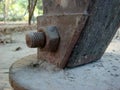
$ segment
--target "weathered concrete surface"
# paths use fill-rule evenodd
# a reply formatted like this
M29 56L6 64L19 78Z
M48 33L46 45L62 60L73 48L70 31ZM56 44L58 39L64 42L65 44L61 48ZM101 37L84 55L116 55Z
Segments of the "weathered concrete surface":
M11 90L8 79L9 68L13 62L14 62L22 57L23 57L30 54L36 53L38 51L35 49L31 49L26 46L25 39L25 33L27 32L15 32L17 33L12 33L12 35L13 43L5 44L6 45L0 44L0 90ZM22 49L17 49L20 47Z
M14 63L10 70L10 77L12 81L13 86L14 85L16 85L20 87L24 87L24 89L14 89L17 90L119 90L120 88L119 84L120 82L120 65L119 67L120 62L120 58L119 54L120 52L120 48L118 49L114 49L119 46L116 44L120 44L120 42L116 41L115 41L111 44L111 48L109 48L101 60L98 61L87 65L71 69L64 69L66 70L59 69L55 66L45 62L41 61L40 60L38 64L36 57L33 55L34 56L29 56L22 59L21 60ZM112 44L115 47L113 48L112 49ZM15 84L13 84L13 83L17 83ZM37 65L36 63L37 61Z
M67 83L67 87L69 87L74 90L112 90L119 90L120 88L120 84L119 86L120 80L120 40L118 40L114 39L111 43L101 60L94 62L90 64L68 70L59 72L58 73L57 75L52 72L47 72L46 70L43 74L47 75L44 77L51 77L46 73L51 73L51 75L54 74L51 79L45 78L46 82L50 87L48 90L51 88L56 88L62 90L65 88L67 90L65 86ZM0 90L11 90L8 79L8 70L12 63L13 63L17 60L23 57L37 52L36 49L31 49L26 46L25 41L24 35L26 35L22 32L17 32L19 33L13 33L13 38L15 39L14 43L3 45L0 44ZM21 47L22 49L18 51L14 51L17 47ZM54 78L53 83L48 83L50 82L52 78ZM64 86L60 88L59 85L62 85L65 84ZM50 84L53 84L57 87L51 87L53 86ZM44 88L47 88L45 87L41 86ZM73 86L76 85L76 87ZM62 76L62 81L61 79ZM34 75L33 77L35 77Z

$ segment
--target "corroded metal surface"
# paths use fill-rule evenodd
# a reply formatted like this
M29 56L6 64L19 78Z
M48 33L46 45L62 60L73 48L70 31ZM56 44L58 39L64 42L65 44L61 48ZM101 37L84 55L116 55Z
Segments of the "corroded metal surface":
M31 32L27 34L26 35L26 43L28 47L35 48L40 47L40 48L44 47L45 43L45 36L43 32Z
M27 34L26 35L26 43L28 47L33 48L40 48L45 51L52 51L52 52L57 50L58 46L59 46L60 38L58 31L56 26L47 26L49 27L40 28L39 27L38 32L31 32Z
M44 15L42 16L38 16L37 21L37 28L38 32L44 32L45 38L45 44L43 48L39 47L38 48L37 54L38 58L40 58L47 61L52 63L56 65L61 68L64 68L68 61L71 53L77 41L84 26L87 19L88 15L87 11L90 4L90 0L43 0L43 9ZM52 32L51 28L53 29L52 25L53 26L57 28ZM48 29L49 27L49 31Z
M89 4L90 0L43 0L43 8L44 14L55 14L70 13L85 13L87 11Z
M42 50L47 51L56 51L59 45L60 40L59 31L58 33L58 28L55 26L46 26L48 27L40 28L39 27L38 32L44 32L46 40L45 39L46 42L44 48L41 48Z
M64 68L68 61L71 53L78 39L86 21L88 16L88 11L87 13L90 4L90 0L43 0L43 11L44 15L40 17L40 15L37 19L37 24L38 32L41 27L52 26L54 26L53 25L57 27L60 37L60 41L59 46L57 50L58 51L52 52L43 50L39 48L38 49L38 58L41 58L46 60L56 65L61 68Z
M38 58L46 60L49 62L50 62L56 65L61 68L64 68L67 63L68 60L74 46L77 41L78 38L80 34L88 16L80 14L70 14L72 15L68 14L70 15L54 15L50 16L50 15L43 16L39 16L37 19L37 25L38 23L37 27L38 31L39 31L41 27L53 26L53 25L57 27L58 29L58 30L60 37L60 44L56 52L52 52L40 49L39 47L38 50Z

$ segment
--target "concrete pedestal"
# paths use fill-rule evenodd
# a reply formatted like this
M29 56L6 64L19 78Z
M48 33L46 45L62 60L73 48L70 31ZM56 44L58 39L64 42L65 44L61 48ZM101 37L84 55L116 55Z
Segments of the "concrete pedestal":
M10 69L10 73L9 75L10 79L10 83L14 89L15 90L118 90L120 87L119 83L120 81L120 76L119 72L120 72L119 64L120 58L119 60L118 50L119 43L117 44L113 44L113 45L115 52L111 51L114 49L110 48L109 47L109 51L104 55L102 59L96 62L86 65L79 67L78 67L71 69L60 69L48 63L40 61L38 62L37 58L36 60L36 55L32 55L25 57L20 60L19 60L12 65ZM108 53L108 52L112 52L113 53ZM115 53L117 54L112 54ZM117 57L118 59L116 59Z
M71 90L70 87L64 85L67 85L67 83L63 81L65 80L63 79L67 78L63 76L67 75L64 70L60 69L55 66L50 64L45 61L41 61L36 58L38 56L34 55L29 55L31 56L27 56L19 60L12 64L11 68L10 66L9 80L11 85L14 89L15 90L65 90L66 87L66 90Z

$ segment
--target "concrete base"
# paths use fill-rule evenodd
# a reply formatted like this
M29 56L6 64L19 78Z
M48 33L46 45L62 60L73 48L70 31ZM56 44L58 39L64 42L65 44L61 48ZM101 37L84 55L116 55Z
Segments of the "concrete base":
M14 89L15 90L119 90L120 88L120 84L119 86L120 80L120 69L119 65L120 63L120 59L119 55L114 53L110 54L111 53L106 52L102 59L99 60L93 63L71 69L60 69L44 61L41 61L36 59L36 55L32 55L25 57L20 60L19 60L12 65L10 69L9 77L10 79L10 83ZM116 44L115 42L114 49ZM117 46L116 48L116 49L113 50L117 50ZM119 53L117 51L115 52Z
M41 61L36 58L38 56L34 55L30 55L28 56L27 56L19 60L12 64L12 66L10 68L9 79L10 83L14 90L54 90L49 88L51 87L49 86L53 86L54 88L55 83L58 84L58 83L54 81L57 80L57 79L58 78L54 79L53 76L58 73L56 72L60 72L63 71L59 69L55 66L50 64L45 61ZM49 79L53 79L54 80L49 81ZM49 85L50 84L52 85Z

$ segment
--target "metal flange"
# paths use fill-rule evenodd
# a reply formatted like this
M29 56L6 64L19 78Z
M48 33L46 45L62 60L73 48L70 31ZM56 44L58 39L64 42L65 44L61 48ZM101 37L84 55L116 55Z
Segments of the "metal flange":
M37 54L38 59L42 59L47 61L58 66L58 67L63 68L65 67L68 61L72 51L78 39L83 28L88 16L85 15L80 13L81 14L76 14L72 13L74 14L55 15L51 15L39 16L37 19L37 28L38 32L42 32L41 31L45 33L46 38L46 42L45 47L41 49L42 48L38 48L38 53L37 51L38 56ZM58 34L60 37L60 42L59 39ZM52 50L55 52L53 52L49 51ZM43 27L45 28L42 28ZM55 48L55 51L54 50Z

